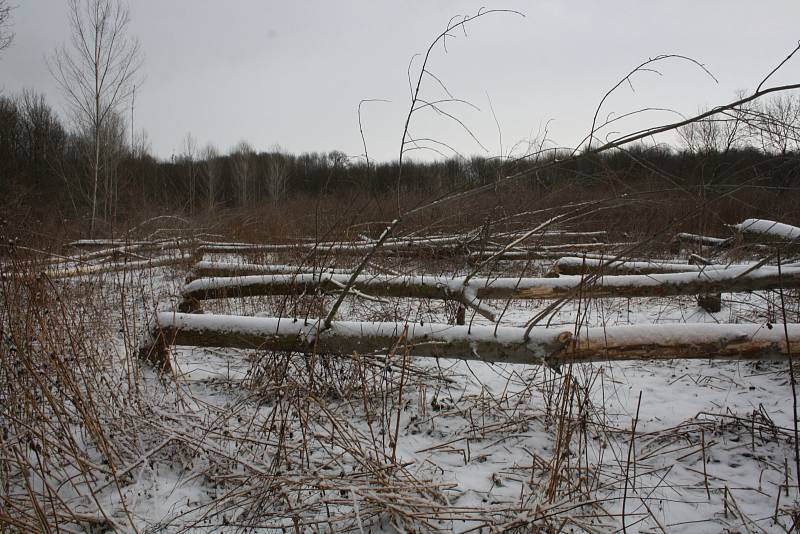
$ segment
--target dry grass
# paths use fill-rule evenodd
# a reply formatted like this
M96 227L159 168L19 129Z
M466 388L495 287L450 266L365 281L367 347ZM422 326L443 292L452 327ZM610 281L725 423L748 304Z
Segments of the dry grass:
M37 275L41 267L20 253L11 253L2 282L0 377L2 438L0 442L0 524L17 531L264 529L289 532L446 531L581 531L689 529L665 511L669 502L716 510L691 524L699 529L790 530L798 515L796 477L791 466L792 429L775 424L769 411L700 413L674 426L658 427L618 410L626 383L613 366L575 365L558 370L416 360L408 356L401 339L386 356L355 354L345 359L332 355L176 349L174 373L161 377L135 359L137 343L154 308L174 305L184 272L161 268L56 281ZM284 298L229 299L209 303L211 312L320 317L334 297L327 295L289 295ZM353 299L341 313L366 320L446 320L455 315L455 305L420 301L394 301L388 305ZM456 257L429 259L387 257L369 268L377 272L467 273L473 266ZM624 316L624 301L607 306L598 301L571 300L549 311L554 321L566 318L578 328L602 315ZM705 468L716 455L759 466L763 479L744 487ZM730 305L742 320L780 321L777 296L769 294ZM548 266L534 261L487 265L486 271L541 274ZM739 502L749 491L761 495L775 507L754 518L750 504ZM695 365L683 374L700 388L713 388L715 371L700 376ZM765 366L771 380L788 391L786 367ZM787 295L790 322L800 316L797 295ZM304 257L255 257L248 260L301 263ZM674 316L681 304L675 300L654 313ZM529 317L542 310L527 305L516 313ZM352 266L353 259L331 258L339 266ZM667 364L662 370L678 372L678 363Z

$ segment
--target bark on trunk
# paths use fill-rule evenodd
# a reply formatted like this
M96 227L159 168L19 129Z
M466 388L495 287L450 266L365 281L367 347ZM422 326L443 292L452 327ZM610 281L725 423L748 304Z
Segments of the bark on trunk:
M140 355L165 367L169 363L167 350L170 345L197 346L340 354L386 352L402 337L402 350L408 349L412 355L420 357L441 357L502 363L562 365L566 363L629 360L710 359L749 359L768 360L783 359L800 351L800 324L787 324L788 344L782 328L770 328L757 324L691 324L639 325L583 328L576 339L571 327L533 329L526 340L525 327L457 326L442 324L379 323L334 321L328 330L321 333L321 321L215 315L198 315L160 312L151 330L151 338L141 347Z
M492 299L553 299L575 295L579 291L583 298L652 297L722 293L800 287L800 267L785 268L779 276L778 269L765 267L748 272L748 266L697 272L647 275L606 276L595 279L580 277L542 278L498 278L494 279L472 278L465 287L458 279L418 276L358 275L353 289L377 297L385 297L480 301ZM296 294L318 291L337 292L349 278L348 274L301 274L253 276L200 279L185 285L183 296L186 301L198 301L219 298Z

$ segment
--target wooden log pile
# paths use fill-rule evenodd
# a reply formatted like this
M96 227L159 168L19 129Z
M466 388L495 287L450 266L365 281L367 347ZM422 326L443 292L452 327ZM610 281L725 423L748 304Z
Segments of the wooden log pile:
M429 276L425 275L359 274L351 287L349 271L318 267L310 272L300 265L266 265L226 262L198 262L183 289L179 312L158 312L140 354L163 367L170 367L169 347L173 345L212 346L309 353L371 353L390 354L402 350L415 356L557 366L567 363L637 359L706 358L781 359L800 353L800 324L787 324L785 330L767 325L685 324L596 327L521 328L497 325L463 325L463 309L468 306L494 322L499 314L490 306L492 301L515 299L628 298L697 295L699 304L710 311L720 311L722 293L800 288L800 264L784 264L780 268L760 264L716 265L696 255L687 264L646 260L638 261L586 253L581 256L559 258L547 277ZM189 313L201 311L204 300L238 297L339 293L347 287L353 296L372 299L395 298L450 300L459 302L462 321L458 324L334 321L269 317L250 317ZM391 253L419 252L420 248L467 251L471 258L511 259L534 258L573 247L615 248L626 243L587 243L504 247L483 240L479 251L468 252L477 235L395 239L383 245ZM201 244L198 250L206 252L252 252L321 251L329 254L366 253L375 243L366 239L352 243L298 243L287 245ZM723 250L734 240L678 233L677 242L691 242ZM763 221L742 227L796 239L794 227Z

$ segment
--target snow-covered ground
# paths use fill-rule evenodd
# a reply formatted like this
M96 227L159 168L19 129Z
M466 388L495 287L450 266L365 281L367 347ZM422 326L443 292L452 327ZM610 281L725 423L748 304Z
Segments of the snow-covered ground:
M70 467L47 481L33 475L33 491L41 492L43 503L57 494L77 515L64 520L64 530L87 528L149 531L384 532L472 531L657 532L781 532L790 530L798 511L792 393L787 363L691 360L576 364L558 368L410 357L399 346L387 355L314 356L214 348L176 347L172 353L174 372L166 376L133 364L135 345L157 305L168 310L178 301L184 273L169 267L152 267L141 271L93 275L93 294L109 299L94 310L111 336L104 338L108 387L121 395L104 431L119 462L112 469L103 463L97 439L73 439L86 447L86 483L65 484ZM782 312L776 293L724 294L722 311L710 315L697 306L695 297L607 299L567 303L543 321L553 326L697 323L757 323L781 328ZM351 320L449 321L455 308L437 301L394 300L389 304L351 299L339 314ZM208 311L249 315L319 316L331 297L255 297L204 302ZM512 301L502 318L503 325L522 326L550 302ZM3 493L25 501L19 473L9 470ZM799 322L797 293L786 295L790 322ZM36 449L15 448L36 466ZM490 324L482 317L468 315L475 324Z

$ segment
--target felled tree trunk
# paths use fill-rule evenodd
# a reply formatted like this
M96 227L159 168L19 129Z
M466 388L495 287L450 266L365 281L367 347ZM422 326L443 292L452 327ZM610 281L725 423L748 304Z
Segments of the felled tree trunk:
M457 326L444 324L388 323L337 321L331 323L331 328L323 331L321 321L217 315L200 315L160 312L151 328L151 337L139 353L165 369L169 364L167 349L171 345L206 346L297 352L341 354L387 352L397 345L417 357L442 357L503 363L560 365L573 362L673 359L782 359L800 352L800 324L787 324L788 344L782 328L770 328L757 324L692 324L638 325L582 328L576 338L571 327L535 328L526 334L525 327Z
M451 300L458 300L469 304L491 299L551 299L573 296L579 292L585 298L628 297L653 297L762 290L800 287L800 267L786 267L780 274L776 268L764 267L754 270L750 267L738 267L727 269L710 269L697 272L663 274L590 277L530 278L472 278L465 284L464 279L427 276L359 275L353 288L371 296ZM340 290L349 279L349 275L304 273L293 275L271 275L198 279L186 285L183 294L185 302L219 298L296 294L320 290L332 292Z
M672 253L677 254L681 252L684 247L684 244L689 243L697 245L721 249L730 248L735 242L734 238L720 238L688 233L678 233L672 240L670 249Z
M562 257L555 262L551 268L549 274L556 275L581 275L601 271L606 274L622 275L653 274L696 272L702 270L702 266L677 263L673 263L649 261L638 261L622 259L613 261L611 257L605 260L593 258L573 257ZM715 268L724 268L724 266L718 266Z
M732 227L741 234L749 236L757 236L775 241L794 242L800 245L800 227L790 225L774 221L762 219L748 219Z
M264 274L287 274L307 272L318 272L342 274L350 271L343 269L321 268L315 268L310 265L305 266L280 264L261 264L238 262L206 261L200 261L195 264L187 277L187 282L202 278L212 277L222 277L245 276Z
M69 267L61 267L53 266L44 272L51 278L66 278L111 272L121 272L172 265L178 265L185 266L190 264L193 259L192 256L184 255L172 255L152 258L138 261L105 263L88 265L81 265Z

